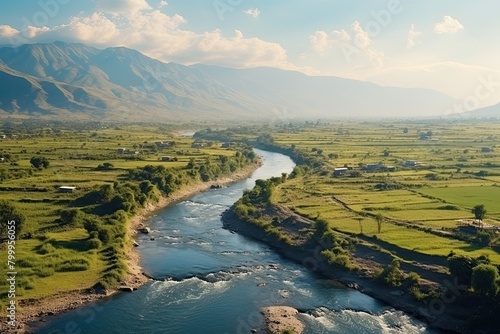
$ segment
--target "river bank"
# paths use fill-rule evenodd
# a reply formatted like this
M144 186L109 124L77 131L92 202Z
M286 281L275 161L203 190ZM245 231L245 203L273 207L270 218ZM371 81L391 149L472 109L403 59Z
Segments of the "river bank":
M133 240L141 226L145 226L147 219L156 212L178 201L209 189L215 184L224 186L245 178L252 174L262 164L259 162L246 166L230 175L213 180L209 182L198 182L185 187L177 191L169 197L163 197L156 203L149 203L146 207L142 209L127 222L127 228L129 239L130 239L126 262L128 266L128 274L125 278L121 286L129 290L137 289L149 281L148 276L143 271L139 254L133 245ZM107 291L96 286L89 288L65 293L52 296L39 300L30 300L20 302L21 312L18 313L17 323L18 325L16 329L9 332L13 333L31 333L46 322L49 318L73 309L79 308L96 301L111 297L120 291L120 288Z
M380 283L366 273L374 272L378 266L389 263L378 263L369 259L373 258L373 250L361 247L353 254L354 261L363 264L363 272L351 271L338 266L333 267L319 254L323 247L312 238L298 245L290 245L286 243L276 235L267 233L260 227L239 218L230 208L223 214L222 219L225 228L267 244L280 254L325 277L330 278L341 283L347 287L355 289L363 293L386 303L394 308L405 312L425 322L428 327L452 333L469 333L466 328L468 318L470 311L456 303L448 303L443 309L435 310L429 305L442 300L432 300L430 304L425 304L416 300L400 287L392 287ZM282 215L279 220L283 221L293 214L296 221L314 226L314 222L283 208L281 213L273 212L274 215Z

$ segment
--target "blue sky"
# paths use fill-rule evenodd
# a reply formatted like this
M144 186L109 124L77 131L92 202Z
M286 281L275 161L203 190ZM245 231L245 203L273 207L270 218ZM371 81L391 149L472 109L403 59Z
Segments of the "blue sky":
M168 62L172 61L184 64L203 63L242 68L246 67L267 66L300 71L312 75L333 75L369 81L385 85L432 88L463 99L473 93L481 78L500 81L500 45L498 38L500 30L500 2L496 0L483 0L479 2L460 0L315 0L308 1L286 0L162 0L17 0L0 3L0 44L46 42L57 40L83 43L101 48L112 46L125 46L136 49L152 57ZM500 99L500 88L494 90L491 98L480 100L481 104L491 104Z

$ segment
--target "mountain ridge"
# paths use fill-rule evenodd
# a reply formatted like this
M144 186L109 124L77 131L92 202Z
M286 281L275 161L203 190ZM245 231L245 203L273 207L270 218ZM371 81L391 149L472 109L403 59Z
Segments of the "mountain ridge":
M391 87L385 87L370 83L336 77L314 77L298 72L269 68L234 69L202 64L188 66L174 63L165 63L146 56L138 51L122 47L99 49L77 43L57 42L50 43L28 44L17 47L0 47L0 81L3 87L18 87L15 91L4 89L0 93L0 115L22 115L47 117L70 114L78 118L87 118L137 120L162 120L199 118L204 119L279 119L285 121L293 118L400 117L438 116L455 103L454 99L444 94L429 90Z

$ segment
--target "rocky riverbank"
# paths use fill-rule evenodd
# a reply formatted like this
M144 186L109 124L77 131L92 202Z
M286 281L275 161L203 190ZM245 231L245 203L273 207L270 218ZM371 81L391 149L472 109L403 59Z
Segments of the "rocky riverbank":
M443 309L435 310L432 305L419 302L412 296L401 288L379 283L371 275L379 268L388 264L389 258L379 257L374 256L374 250L363 246L359 247L351 254L355 263L363 265L361 271L350 271L342 267L330 265L319 253L323 248L320 243L313 238L308 238L300 240L291 245L286 243L275 234L268 233L258 226L240 219L231 208L223 213L222 219L225 228L260 241L267 244L282 255L299 263L316 272L340 282L346 286L357 290L378 299L427 323L429 327L455 333L471 333L467 328L467 321L470 315L470 310L458 303L447 303ZM275 207L272 213L273 216L279 216L280 221L294 220L295 224L285 225L279 227L293 240L297 240L296 225L297 220L301 225L308 224L313 229L315 222L302 217L283 207ZM435 300L436 304L441 304L442 300ZM433 282L438 283L443 284L443 282ZM379 258L381 262L377 262Z

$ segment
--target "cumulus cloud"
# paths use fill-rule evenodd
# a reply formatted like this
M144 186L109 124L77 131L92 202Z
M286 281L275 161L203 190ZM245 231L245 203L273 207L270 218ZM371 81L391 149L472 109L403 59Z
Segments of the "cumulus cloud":
M243 13L254 18L257 18L260 14L260 10L257 8L251 8L244 10Z
M176 14L170 15L163 13L158 9L152 9L144 0L113 0L99 3L99 10L89 15L81 15L70 18L68 22L58 26L48 27L29 27L21 32L9 26L0 26L0 43L25 43L52 40L63 40L75 42L80 42L97 47L124 46L138 50L154 58L168 62L177 62L185 64L204 63L224 66L243 67L268 66L289 69L297 69L287 59L287 52L281 45L263 40L259 38L245 36L242 32L237 30L230 36L225 35L222 31L216 30L199 33L182 28L186 21L182 16Z
M421 34L421 32L417 31L416 27L412 24L408 34L407 43L407 48L410 49L414 47L418 41L418 39Z
M0 38L11 38L19 34L20 32L16 29L12 28L11 26L5 25L0 25Z
M352 39L349 33L342 29L340 30L335 30L330 34L324 31L317 31L312 35L309 36L309 40L312 47L314 51L321 55L326 54L328 50L332 49L334 45L342 42L346 42Z
M317 31L308 37L312 48L315 52L323 56L329 51L335 47L339 48L348 62L352 62L352 56L362 54L370 61L373 66L380 67L383 63L384 54L373 46L374 44L367 31L364 30L359 22L355 21L351 26L350 32L343 29L339 30L335 30L329 34L324 31Z
M442 21L437 23L434 28L434 31L439 34L450 33L455 33L460 31L464 29L464 27L457 19L453 18L450 16L444 16Z
M159 5L158 8L160 9L167 6L168 4L168 2L164 0L162 0Z

